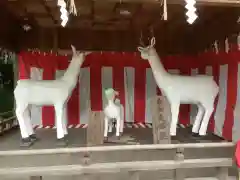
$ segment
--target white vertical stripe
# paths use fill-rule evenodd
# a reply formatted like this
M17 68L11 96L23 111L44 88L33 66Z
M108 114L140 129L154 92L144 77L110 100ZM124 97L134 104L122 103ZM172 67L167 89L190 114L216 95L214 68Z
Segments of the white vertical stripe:
M31 105L30 111L31 117L31 119L33 126L40 125L42 125L42 108L41 106ZM31 66L30 73L30 78L34 80L42 80L43 74L43 70L38 68L32 67Z
M206 66L205 73L206 71L206 75L212 76L213 75L212 70L213 72L212 67L213 66Z
M225 114L227 99L227 84L228 70L228 66L227 64L225 65L220 65L219 84L219 95L218 102L215 115L214 116L215 122L215 126L214 133L219 136L222 137L222 131L225 119Z
M101 69L101 73L102 87L102 103L104 109L105 105L106 107L107 101L105 94L105 90L108 88L113 88L113 78L112 67L104 67Z
M232 138L234 142L237 142L240 138L240 63L238 63L238 67L237 84L237 96L234 112L234 122L232 132Z
M180 74L180 70L178 69L168 69L168 72L171 74Z
M147 68L146 71L146 84L145 89L146 87L146 92L145 103L146 101L145 110L145 119L146 123L152 123L152 113L151 106L150 102L152 98L156 96L157 92L157 87L156 82L153 76L152 70L151 68Z
M134 91L135 73L135 69L131 67L124 67L124 80L125 98L125 109L126 115L125 113L126 121L127 122L134 122Z
M90 117L91 104L90 97L90 68L86 67L88 68L81 68L80 73L79 81L80 101L80 123L83 124L87 124Z
M190 107L190 124L193 124L197 114L198 110L198 108L196 104L191 104ZM199 73L197 68L193 69L191 69L191 76L195 76Z
M55 79L59 79L60 78L64 75L65 71L66 70L56 70L55 75ZM67 106L65 106L63 112L63 118L65 123L67 124L68 120L67 111ZM55 126L56 124L56 111L55 113ZM54 110L55 112L55 109Z

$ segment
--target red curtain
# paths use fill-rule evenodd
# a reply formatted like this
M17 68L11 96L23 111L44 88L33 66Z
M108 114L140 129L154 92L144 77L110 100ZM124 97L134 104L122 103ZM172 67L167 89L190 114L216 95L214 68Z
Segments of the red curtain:
M146 72L146 68L149 68L148 61L140 59L139 53L113 53L109 52L97 53L98 52L88 55L82 67L89 67L91 80L90 83L91 90L90 94L91 100L91 106L92 110L102 110L102 89L101 68L104 66L112 67L113 84L113 88L120 92L120 101L125 107L124 72L124 67L134 67L135 71L134 92L134 107L133 107L135 123L145 122L145 108L146 104L145 99L146 88L145 90ZM212 73L216 82L219 83L219 69L220 65L228 64L227 98L226 115L223 130L223 137L229 140L232 140L232 129L234 120L233 113L233 107L236 103L238 74L238 64L240 57L239 51L235 49L228 53L222 52L218 54L212 52L202 53L197 56L172 56L162 57L161 59L166 69L179 69L182 75L190 75L191 71L191 68L198 68L200 74L206 74L206 66L212 66ZM69 61L67 56L58 56L53 54L22 52L19 55L19 79L30 79L30 68L35 67L43 69L42 78L46 80L54 79L56 70L64 70L68 67ZM79 110L79 104L76 100L79 96L79 85L77 85L68 104L68 124L79 124L80 113ZM53 126L55 123L55 115L53 107L43 107L42 114L42 122L44 125ZM186 125L189 124L190 110L190 105L182 105L180 111L180 115L179 115L181 123ZM209 126L209 130L213 132L215 127L214 118L212 115ZM156 92L160 94L158 87ZM217 104L218 98L217 96L215 108Z

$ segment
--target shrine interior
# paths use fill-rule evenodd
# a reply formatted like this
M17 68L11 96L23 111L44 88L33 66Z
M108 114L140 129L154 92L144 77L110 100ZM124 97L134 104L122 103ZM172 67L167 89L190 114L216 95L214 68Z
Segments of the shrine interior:
M178 0L167 0L167 20L163 21L163 6L161 1L149 0L106 0L102 1L86 0L75 0L78 14L77 16L70 15L66 27L61 27L60 11L55 0L0 0L1 17L2 27L0 31L0 43L5 46L16 51L27 49L39 49L42 51L55 51L69 49L71 44L75 45L77 49L82 50L109 51L136 51L140 41L140 36L146 45L151 36L156 36L156 49L161 55L184 54L195 54L212 48L215 40L219 41L220 47L224 45L224 40L228 37L230 44L236 44L239 27L238 19L239 17L239 7L232 1L225 0L221 3L211 3L206 0L199 0L196 5L198 18L193 24L188 24L186 20L186 11L184 1Z

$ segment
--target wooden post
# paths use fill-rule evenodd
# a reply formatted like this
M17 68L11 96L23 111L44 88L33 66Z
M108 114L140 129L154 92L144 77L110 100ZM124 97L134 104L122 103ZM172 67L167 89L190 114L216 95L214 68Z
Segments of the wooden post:
M42 180L42 176L32 176L31 175L30 180Z
M218 167L217 170L217 179L220 180L228 180L228 167Z
M57 52L58 48L58 29L56 28L57 29L53 29L53 51Z
M16 53L15 55L13 65L14 80L14 90L17 84L19 72L18 65L18 57ZM15 117L16 115L15 111L16 109L16 102L14 97L14 108L13 106L14 113ZM15 121L17 121L16 119Z
M133 172L129 172L129 180L139 180L139 172L135 171Z
M92 111L90 117L89 124L88 122L87 135L87 145L90 146L99 145L103 144L104 138L104 115L102 111Z
M181 168L175 170L175 175L174 180L184 180L185 178L185 169ZM178 161L183 161L184 159L184 149L182 148L178 148L176 152L175 160Z
M167 101L166 97L162 96L156 96L151 100L152 110L153 118L152 116L152 120L153 130L152 128L153 134L153 140L154 144L166 144L171 143L170 128L171 115L169 102Z

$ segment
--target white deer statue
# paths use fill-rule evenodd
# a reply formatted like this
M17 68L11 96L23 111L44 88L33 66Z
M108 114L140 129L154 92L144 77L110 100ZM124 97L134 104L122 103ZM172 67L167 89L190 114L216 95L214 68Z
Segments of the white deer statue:
M113 89L112 88L108 88L110 89L105 90L105 94L108 101L108 103L104 109L104 116L105 114L104 121L104 140L107 141L108 137L108 132L112 132L113 122L113 121L111 120L116 119L116 137L118 137L119 139L120 133L123 133L124 119L124 112L123 107L120 103L120 100L115 98L119 93Z
M81 52L82 53L76 52L75 46L71 46L73 54L72 59L66 71L63 76L58 79L54 80L29 80L31 79L23 80L19 80L15 89L14 93L16 104L16 114L19 124L22 138L22 142L21 146L30 146L38 139L34 133L33 128L31 122L29 111L29 106L32 105L42 106L43 105L53 105L55 109L58 145L65 146L67 145L67 141L65 137L68 134L66 124L64 121L63 113L66 106L67 102L70 97L72 92L76 85L80 71L80 68L84 61L86 54L87 53Z
M202 75L192 76L188 76L169 74L165 69L154 47L155 43L155 38L153 37L149 46L145 47L138 47L139 52L140 51L142 59L148 60L151 68L157 85L161 90L162 94L167 97L171 107L171 112L172 116L170 130L170 135L175 137L176 133L179 111L180 104L196 104L198 107L198 111L192 130L193 135L198 135L202 136L206 135L207 128L211 114L213 113L214 107L214 102L217 95L219 91L219 88L212 76Z

